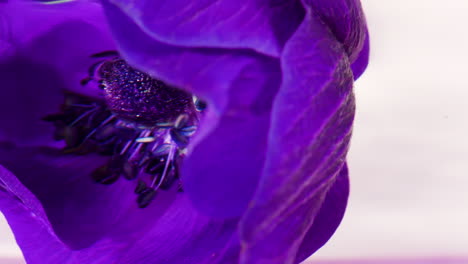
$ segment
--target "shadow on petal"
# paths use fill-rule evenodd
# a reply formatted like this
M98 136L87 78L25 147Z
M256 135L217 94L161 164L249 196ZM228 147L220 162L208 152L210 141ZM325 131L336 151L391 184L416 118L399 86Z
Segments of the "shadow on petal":
M2 85L2 93L0 97L0 119L2 123L0 130L0 139L18 142L22 144L51 142L51 136L53 133L53 128L47 123L40 119L48 114L55 112L58 108L63 99L62 91L65 87L62 81L61 75L54 69L46 65L33 62L29 58L16 57L12 57L5 61L0 61L0 82Z
M0 14L2 31L0 43L8 43L8 50L0 49L0 81L2 85L2 93L0 99L0 117L2 124L0 131L0 140L14 141L20 145L32 144L45 144L50 141L53 127L40 119L46 115L56 112L63 100L62 91L66 89L90 95L97 95L96 89L80 86L79 81L87 75L87 68L94 62L88 57L93 53L112 48L113 44L110 34L105 32L106 26L100 7L96 3L70 2L58 5L46 5L34 2L14 1L2 5L2 10Z

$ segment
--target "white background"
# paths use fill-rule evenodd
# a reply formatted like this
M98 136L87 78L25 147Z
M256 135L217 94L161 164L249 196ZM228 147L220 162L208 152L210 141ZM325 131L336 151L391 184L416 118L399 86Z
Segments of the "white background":
M371 62L366 73L355 85L358 106L352 146L349 157L352 190L347 214L335 236L313 258L427 257L468 256L468 4L467 0L362 0L371 33Z
M378 258L389 257L425 257L468 256L468 58L468 0L362 0L370 28L372 48L371 62L367 71L355 85L358 105L352 148L349 156L352 190L347 214L335 236L312 259ZM17 257L20 253L6 223L1 219L0 224L0 256Z

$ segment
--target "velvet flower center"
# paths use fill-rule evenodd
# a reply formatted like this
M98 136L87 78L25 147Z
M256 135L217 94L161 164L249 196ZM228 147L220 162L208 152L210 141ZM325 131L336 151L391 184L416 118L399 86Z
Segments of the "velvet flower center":
M109 156L108 162L95 169L91 176L97 183L108 184L116 182L122 175L129 180L138 179L135 190L139 207L147 207L154 198L159 190L177 189L182 192L182 185L179 179L179 169L181 161L185 155L187 146L191 137L196 131L200 115L205 105L200 100L184 91L171 87L147 74L132 67L113 50L91 55L98 60L89 67L89 76L80 81L83 86L97 83L104 96L95 98L67 92L59 113L48 115L44 119L53 123L56 128L54 138L58 140L65 140L66 145L64 149L65 153L83 154L94 153ZM177 187L173 187L177 181Z

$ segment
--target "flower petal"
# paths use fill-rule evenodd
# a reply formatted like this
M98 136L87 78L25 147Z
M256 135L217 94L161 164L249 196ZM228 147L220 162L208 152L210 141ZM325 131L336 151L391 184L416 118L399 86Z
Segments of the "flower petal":
M17 178L0 166L0 208L7 218L26 259L30 263L68 263L186 263L210 263L217 255L222 253L237 227L237 220L227 221L216 221L202 215L191 206L190 202L184 194L161 193L150 207L143 210L137 208L132 191L132 182L121 181L109 186L102 186L93 183L83 174L79 179L80 168L92 167L89 160L87 165L82 159L65 162L66 159L58 159L54 167L47 168L46 159L29 160L25 170L15 165L16 156L10 160L1 159L11 170L15 171ZM10 153L27 152L26 150L10 149ZM28 158L26 153L22 153L22 158Z
M259 187L241 223L241 237L243 249L242 263L293 263L302 239L320 211L327 193L332 186L343 165L348 147L354 114L354 96L352 91L353 79L348 57L342 45L323 25L314 10L309 8L302 24L286 45L282 58L283 82L273 106L273 117L269 135L268 154Z
M70 250L67 250L51 230L43 209L35 198L15 177L11 172L0 166L0 208L14 232L15 238L22 250L26 261L29 263L65 263L70 255ZM10 191L14 188L14 192Z
M89 172L103 161L97 156L83 156L63 155L54 149L27 147L1 142L0 147L0 163L13 170L18 177L1 175L2 182L6 182L8 187L3 189L15 194L13 199L4 196L0 198L6 205L1 208L11 223L18 242L29 263L140 263L144 262L159 263L183 263L188 261L196 263L210 262L219 252L223 252L237 225L237 220L227 221L215 221L201 214L191 206L185 195L159 195L152 206L143 210L136 208L135 197L133 193L134 186L128 182L119 181L110 187L94 184L89 177ZM21 65L32 63L49 68L59 73L49 76L55 80L60 75L72 80L60 69L54 68L62 59L67 47L76 47L74 43L67 42L70 31L80 33L83 29L100 39L92 24L72 23L68 21L40 34L22 46L19 52L17 48L21 46L10 45L7 49L16 48L3 58L11 65L21 56L28 62ZM51 50L51 57L49 61L43 59L48 57L36 52L50 46L64 45L63 49L58 46L58 55ZM82 2L84 9L95 15L93 9L96 3ZM31 9L35 3L24 4L25 12L33 18L36 12L27 13L27 8ZM100 49L89 53L101 51L99 44L95 45L91 43L88 47ZM23 201L28 201L36 206L26 208ZM31 230L41 231L33 233L37 239L31 242ZM61 13L49 12L50 17ZM60 15L71 19L65 12ZM56 110L59 104L50 106ZM28 131L34 130L25 124ZM40 217L31 217L31 212ZM42 243L45 247L39 246L35 243ZM56 89L51 94L60 93ZM56 43L48 43L55 39ZM69 88L67 83L62 86ZM69 31L65 36L63 31Z
M299 1L254 0L250 1L225 0L213 1L209 0L195 1L186 0L166 1L156 1L146 0L137 2L125 0L110 0L137 23L143 31L157 40L170 45L193 47L238 48L248 48L267 55L278 57L286 41L295 30L301 21L304 13L303 8Z
M36 142L51 142L54 127L40 119L46 115L57 111L58 107L63 100L63 96L60 91L65 87L58 73L48 66L35 63L30 60L26 57L12 57L6 61L2 61L0 65L0 81L2 84L2 94L0 97L0 119L3 121L0 129L0 139L9 140L26 144L33 144Z
M179 195L169 210L159 218L152 222L152 228L145 231L136 239L135 243L124 250L125 254L119 259L119 263L152 263L156 264L175 263L201 263L232 264L237 263L236 259L231 259L232 262L223 262L215 261L217 256L223 253L237 229L238 220L224 221L217 221L203 215L192 206L186 195Z
M182 173L184 188L196 207L209 215L222 218L237 217L243 212L254 191L258 181L265 153L267 131L269 124L271 104L279 86L280 71L278 62L271 58L246 50L191 48L185 48L166 45L153 39L145 33L116 7L106 2L105 7L113 33L123 54L130 63L150 74L175 86L186 89L207 101L209 106L208 112L209 122L202 122L195 138L198 144L192 146L191 153L184 161Z
M67 89L89 94L96 91L89 91L79 85L79 80L87 76L87 69L92 62L89 55L112 47L112 42L109 34L103 33L105 24L103 18L99 19L99 6L94 3L88 4L76 2L70 2L58 5L47 5L31 2L14 1L0 4L1 43L6 45L0 49L0 81L2 85L2 95L0 99L0 117L2 124L0 131L0 139L8 139L23 145L50 141L53 127L40 119L46 115L56 112L63 99L61 91ZM95 26L99 20L103 26Z
M349 192L349 182L347 165L342 167L342 168L333 185L328 192L321 208L319 212L316 216L312 225L307 232L299 248L295 263L300 263L311 255L328 241L338 227L344 215L347 204Z
M364 13L361 5L360 0L337 0L333 1L323 0L304 0L304 5L308 8L312 9L329 28L332 32L338 41L342 43L351 63L356 60L364 45L367 33L367 28Z
M3 144L0 150L0 163L14 173L26 188L37 197L58 237L72 249L81 249L89 246L106 234L112 231L116 220L122 211L131 210L137 212L132 187L121 182L116 183L110 188L94 183L90 178L91 171L103 164L105 160L96 156L84 156L62 155L59 151L52 149L21 147Z
M351 64L351 66L355 80L359 78L364 72L369 62L370 50L370 43L369 36L367 33L363 48L362 49L355 61Z

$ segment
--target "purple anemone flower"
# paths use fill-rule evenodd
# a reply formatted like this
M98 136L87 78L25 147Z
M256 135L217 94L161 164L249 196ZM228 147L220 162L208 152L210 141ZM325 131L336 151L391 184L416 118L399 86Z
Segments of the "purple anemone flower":
M91 1L44 3L13 1L0 4L0 121L0 206L28 263L197 263L288 264L301 262L324 244L337 228L345 211L349 188L346 154L349 147L355 106L352 82L362 74L367 65L369 50L367 28L359 0L241 1L150 1L110 0L99 3Z

